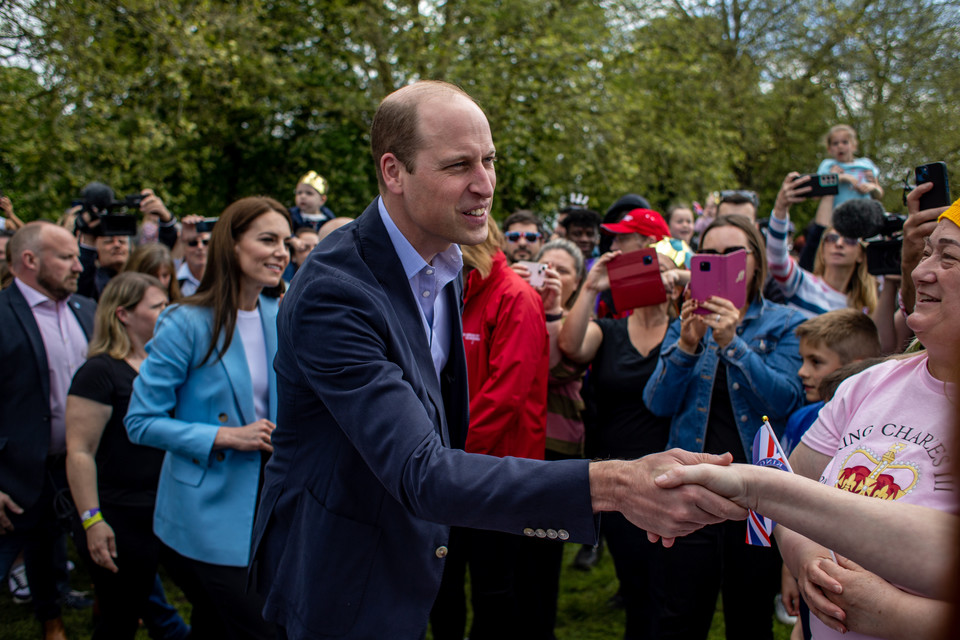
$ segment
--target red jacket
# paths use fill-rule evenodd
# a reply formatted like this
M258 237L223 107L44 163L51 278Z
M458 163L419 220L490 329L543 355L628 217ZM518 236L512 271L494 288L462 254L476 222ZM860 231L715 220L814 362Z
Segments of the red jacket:
M470 421L465 448L467 452L538 459L544 459L547 387L549 368L549 345L542 302L538 293L507 266L505 255L498 249L489 275L484 279L476 269L468 276L464 297L463 332L468 372Z

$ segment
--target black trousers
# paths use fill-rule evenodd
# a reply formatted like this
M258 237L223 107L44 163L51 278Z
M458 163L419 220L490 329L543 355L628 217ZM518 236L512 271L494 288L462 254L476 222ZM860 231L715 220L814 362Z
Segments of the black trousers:
M688 536L676 539L672 548L657 547L652 566L655 606L659 609L658 636L664 639L702 640L707 637L715 610L718 595L722 590L726 635L729 640L748 638L757 640L772 639L773 600L779 588L780 555L776 547L756 547L745 544L746 521L729 521L706 527Z
M466 568L469 563L471 580L471 602L473 609L473 620L469 635L472 640L503 640L521 636L519 631L522 619L515 591L515 571L518 559L520 537L507 533L452 527L448 546L449 551L439 592L431 613L430 620L434 640L461 640L465 637L466 609L464 584Z
M184 592L193 607L191 619L192 637L201 640L275 640L278 628L272 623L267 623L262 616L264 601L253 587L247 592L247 568L211 564L185 557L168 547L164 546L163 563L172 578Z
M657 611L653 601L652 567L656 561L655 556L658 552L657 546L649 542L645 531L638 528L616 511L601 515L601 528L613 560L625 609L626 619L624 638L629 640L657 638Z
M138 618L149 619L148 599L153 589L163 546L153 533L153 506L119 506L102 503L101 510L105 520L113 530L116 538L117 557L114 561L120 571L114 573L91 562L91 571L99 605L99 613L93 635L94 640L133 638L138 628Z

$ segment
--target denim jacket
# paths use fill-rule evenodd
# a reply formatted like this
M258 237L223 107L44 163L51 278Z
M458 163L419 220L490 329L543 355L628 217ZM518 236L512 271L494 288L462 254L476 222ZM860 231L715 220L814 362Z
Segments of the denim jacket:
M722 350L712 338L712 329L708 329L695 354L687 354L678 347L681 324L680 318L671 323L664 340L658 364L644 391L644 400L654 414L673 417L668 448L678 447L689 451L703 452L711 398L719 358L727 364L727 384L746 459L751 460L753 439L766 414L778 437L783 434L786 418L803 404L804 394L797 372L802 362L795 330L806 318L799 312L761 298L751 304L732 341Z

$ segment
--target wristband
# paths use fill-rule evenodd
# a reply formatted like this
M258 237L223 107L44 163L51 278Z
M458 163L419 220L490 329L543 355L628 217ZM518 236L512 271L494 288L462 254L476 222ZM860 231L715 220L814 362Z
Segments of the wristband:
M92 517L96 514L100 512L99 506L93 508L83 512L80 517L82 521L86 521Z
M563 319L564 315L562 312L555 314L551 314L549 313L545 314L546 322L555 322Z
M99 510L100 509L90 510L96 512L90 517L84 519L82 524L85 531L89 529L97 523L104 520L102 515Z

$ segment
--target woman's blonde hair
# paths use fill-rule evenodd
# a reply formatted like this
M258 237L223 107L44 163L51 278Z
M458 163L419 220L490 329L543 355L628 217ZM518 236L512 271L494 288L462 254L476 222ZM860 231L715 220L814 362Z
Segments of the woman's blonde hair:
M868 272L865 250L862 250L863 258L858 264L848 284L846 292L848 303L848 307L860 311L865 309L872 314L876 307L878 302L876 278ZM825 239L830 230L828 229L822 236L815 258L813 274L821 278L825 271L825 261L823 256Z
M488 235L483 242L477 245L461 245L464 266L476 269L484 279L489 275L492 268L493 258L501 248L503 241L503 237L497 224L489 215L487 219Z
M164 292L164 287L158 278L144 273L134 272L124 272L112 278L102 292L96 311L94 334L88 348L88 358L103 353L115 359L124 359L132 350L132 344L125 328L117 316L117 310L123 308L132 311L142 300L147 290L152 286Z

